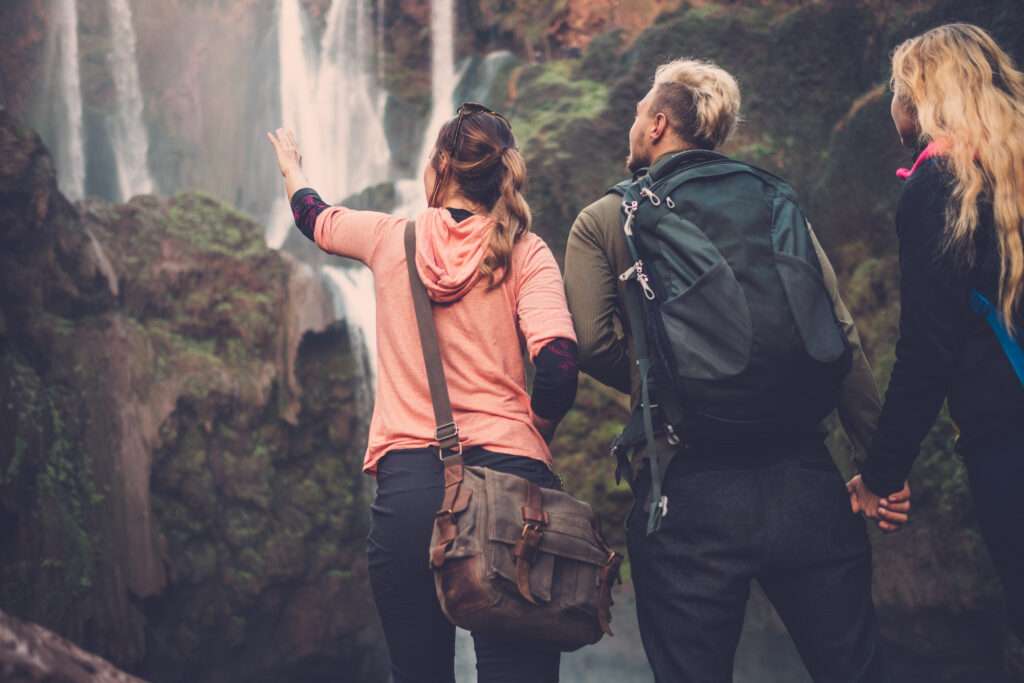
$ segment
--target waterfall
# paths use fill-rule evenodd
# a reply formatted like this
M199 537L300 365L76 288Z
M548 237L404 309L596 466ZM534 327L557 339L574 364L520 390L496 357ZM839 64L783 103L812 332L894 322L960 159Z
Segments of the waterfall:
M280 94L283 125L296 133L303 156L303 167L311 183L328 202L338 202L367 187L387 180L391 174L391 159L383 124L384 93L378 89L373 75L379 61L370 8L372 0L332 0L328 10L324 32L318 45L312 40L306 18L298 0L278 0L278 44L280 71ZM346 320L355 350L366 347L370 359L376 356L376 338L373 278L366 268L357 264L340 261L321 270L335 298L337 315ZM272 248L280 248L292 226L291 210L283 196L274 201L265 239ZM363 374L374 383L373 362L368 362Z
M399 212L412 217L426 206L422 177L422 171L432 150L441 126L455 114L453 96L459 80L459 74L455 67L454 48L455 17L453 0L434 0L431 4L431 111L417 158L419 172L414 178L399 180L396 184L399 201Z
M56 0L53 26L47 38L46 74L48 82L57 81L47 89L47 103L50 119L46 137L54 156L60 190L73 201L84 197L85 169L83 141L82 98L80 83L78 37L78 18L75 0Z
M136 36L132 21L132 15L128 0L109 0L109 15L112 45L109 60L117 101L116 114L112 122L111 141L117 167L119 201L125 201L138 194L145 194L154 192L154 184L148 168L148 138L142 119L143 105L136 54Z
M382 93L377 93L371 74L373 67L373 32L365 0L333 0L326 15L326 27L319 46L314 45L299 0L278 0L278 33L281 105L283 125L295 132L304 155L303 166L310 181L328 202L337 202L366 187L386 180L390 173L391 160L382 121ZM268 226L267 241L271 247L279 248L290 229L291 213L286 201L282 197L276 201Z
M455 18L452 0L434 0L431 4L431 88L432 101L431 114L425 131L420 159L422 163L431 150L437 134L442 125L454 114L453 94L457 83L457 76L454 60L454 44Z
M315 147L309 147L307 172L322 191L326 191L333 201L339 201L345 197L388 178L391 164L387 140L383 127L382 101L371 76L375 65L373 58L373 29L365 0L333 0L327 15L327 26L321 42L319 68L316 79L316 107L318 128L322 134Z

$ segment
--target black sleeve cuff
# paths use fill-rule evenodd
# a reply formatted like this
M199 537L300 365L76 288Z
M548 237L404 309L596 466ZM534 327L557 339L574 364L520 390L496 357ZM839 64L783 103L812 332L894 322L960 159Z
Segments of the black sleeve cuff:
M307 187L297 190L292 196L290 202L292 212L295 223L299 230L311 241L315 241L314 232L317 216L328 206L314 189Z
M880 497L888 496L901 490L909 474L885 471L890 468L882 467L882 462L879 457L869 457L862 467L860 472L863 482L871 492Z

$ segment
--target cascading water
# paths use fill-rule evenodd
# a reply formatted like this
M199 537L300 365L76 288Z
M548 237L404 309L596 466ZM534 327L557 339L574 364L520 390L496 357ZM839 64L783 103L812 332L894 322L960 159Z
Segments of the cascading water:
M431 111L416 160L418 169L422 171L432 150L437 134L444 122L454 115L453 97L459 78L455 67L454 48L455 18L453 0L435 0L431 5ZM427 205L420 172L415 178L399 180L396 184L400 207L399 212L412 217Z
M283 125L295 132L303 153L304 171L327 202L335 202L388 178L391 171L390 153L383 127L383 93L376 90L373 77L376 43L367 0L332 0L326 16L325 28L319 46L311 39L308 23L298 0L278 0L278 41L280 72L280 94ZM346 263L321 269L334 294L338 315L348 321L354 348L365 346L373 355L376 345L373 281L370 272L360 265ZM293 222L290 209L282 196L273 205L266 238L271 247L280 248ZM373 382L372 362L363 373Z
M62 192L72 200L83 199L85 182L85 165L83 140L82 99L80 83L78 37L78 16L75 0L56 0L53 26L47 38L45 74L47 82L45 90L48 124L40 127L48 146L52 149L57 170L58 182Z
M382 98L375 91L371 73L373 66L373 33L365 0L333 0L326 16L326 26L319 46L314 46L299 0L278 0L278 35L280 74L280 94L283 125L295 132L304 155L303 165L307 175L327 201L338 201L366 187L387 180L390 170L390 154L382 123ZM274 249L282 245L292 217L283 197L273 209L266 240Z
M387 180L390 172L390 153L382 122L382 98L376 88L371 75L374 69L373 51L375 43L366 0L334 0L327 15L327 26L321 43L319 69L316 80L316 110L320 133L316 150L310 147L309 172L336 201L366 187Z
M426 127L419 160L422 164L431 150L438 130L454 113L453 95L458 79L455 67L454 50L455 17L452 0L435 0L431 5L431 83L432 95L431 114Z
M119 199L125 201L134 195L154 192L154 185L148 166L148 140L142 117L143 105L136 54L136 36L132 21L132 15L128 0L109 0L109 11L112 49L108 57L117 100L117 109L111 125L111 141L117 168Z

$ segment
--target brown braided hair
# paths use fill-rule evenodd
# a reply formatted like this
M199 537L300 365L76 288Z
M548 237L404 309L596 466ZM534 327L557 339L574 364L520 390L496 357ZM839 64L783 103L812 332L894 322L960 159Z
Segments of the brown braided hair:
M503 283L509 274L511 254L514 246L530 230L532 218L529 207L523 195L526 182L526 163L518 149L509 122L500 115L482 108L462 113L446 122L439 132L430 161L437 176L429 205L436 206L442 197L455 192L486 209L494 221L487 252L479 271L487 277L491 288ZM442 167L442 155L446 155L449 162Z

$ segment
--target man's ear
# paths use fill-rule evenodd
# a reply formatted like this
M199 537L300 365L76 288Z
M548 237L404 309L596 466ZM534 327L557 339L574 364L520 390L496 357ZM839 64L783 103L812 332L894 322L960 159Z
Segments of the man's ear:
M669 123L665 114L659 112L654 115L653 121L653 125L651 129L651 143L656 145L665 135L669 129Z

